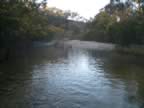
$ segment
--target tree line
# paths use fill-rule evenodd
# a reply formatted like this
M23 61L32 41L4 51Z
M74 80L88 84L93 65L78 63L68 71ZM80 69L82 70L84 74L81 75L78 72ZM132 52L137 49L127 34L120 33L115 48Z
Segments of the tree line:
M118 0L110 0L110 3L108 4L102 9L100 11L95 17L95 18L90 20L87 24L88 29L89 28L85 36L84 37L85 40L91 40L103 42L109 42L118 44L118 45L127 47L133 45L139 45L144 44L144 1L142 0L124 0L126 1Z
M47 0L44 0L39 3L37 0L0 0L0 47L7 46L7 45L11 46L11 44L21 40L45 40L49 41L53 39L56 32L57 33L58 33L66 31L68 28L68 24L71 18L80 18L80 16L75 12L67 11L63 11L59 9L55 8L52 8L48 7Z
M4 48L5 55L9 55L10 49L15 48L21 44L25 45L24 46L28 45L34 41L50 41L56 38L60 38L61 34L65 33L68 29L74 30L75 27L71 28L67 27L69 26L70 19L75 18L80 18L80 16L75 12L67 11L63 11L59 9L55 8L48 7L47 0L42 0L41 2L37 2L37 0L0 0L0 57Z

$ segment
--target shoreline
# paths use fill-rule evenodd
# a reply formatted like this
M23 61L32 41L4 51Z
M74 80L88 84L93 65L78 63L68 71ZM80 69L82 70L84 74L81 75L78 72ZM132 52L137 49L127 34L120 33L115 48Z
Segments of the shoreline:
M90 49L97 50L104 50L108 51L113 50L115 49L115 45L114 44L106 43L96 42L88 41L74 40L67 40L69 41L64 41L64 46L68 46L74 48Z
M109 43L105 43L92 41L88 41L74 40L67 40L69 41L65 41L63 42L64 46L67 46L73 48L89 49L96 50L108 51L112 51L125 54L129 54L138 56L140 55L144 55L144 47L140 46L132 46L128 48L126 47L120 47L120 46L118 47L114 44Z

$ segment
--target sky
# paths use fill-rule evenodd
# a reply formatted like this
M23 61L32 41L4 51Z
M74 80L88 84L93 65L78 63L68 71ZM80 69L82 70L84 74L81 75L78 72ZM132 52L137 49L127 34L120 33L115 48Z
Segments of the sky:
M105 6L105 5L109 3L109 0L48 0L48 6L50 7L54 7L64 10L72 10L70 11L75 12L79 13L79 14L87 19L91 18L89 17L94 17L99 11L99 10Z

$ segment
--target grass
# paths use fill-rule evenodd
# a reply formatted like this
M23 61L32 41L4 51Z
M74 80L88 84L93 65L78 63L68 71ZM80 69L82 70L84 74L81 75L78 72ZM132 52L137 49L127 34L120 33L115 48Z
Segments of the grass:
M122 47L118 46L117 48L116 46L116 51L122 53L128 54L139 55L144 55L144 47L133 46L129 47Z

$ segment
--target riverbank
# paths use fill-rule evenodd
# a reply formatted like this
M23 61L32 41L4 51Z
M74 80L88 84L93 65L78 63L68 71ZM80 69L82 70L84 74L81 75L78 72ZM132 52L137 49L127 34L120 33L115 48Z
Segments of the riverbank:
M116 47L115 50L117 52L126 54L130 54L138 56L140 55L144 55L144 47L138 46L133 46L131 47Z
M69 41L65 41L62 43L66 46L74 48L90 49L99 50L110 51L114 50L113 51L120 53L128 54L137 55L144 55L144 48L143 46L139 46L123 47L117 47L115 44L105 43L91 41L87 41L73 40L67 40Z
M65 40L57 41L55 40L50 42L42 41L44 42L38 41L32 42L27 45L28 44L24 45L22 44L23 45L18 45L17 44L18 48L12 49L9 51L9 56L10 58L14 56L19 56L19 53L23 53L24 54L28 51L34 48L45 48L50 47L67 48L74 48L87 49L101 51L113 51L113 52L126 54L139 56L140 55L144 56L144 47L140 46L134 46L127 48L121 47L117 47L115 44L105 43L90 41L71 40ZM1 61L5 60L7 53L6 54L6 49L0 49L0 61Z
M65 41L64 44L65 45L69 46L73 48L77 48L88 49L103 50L112 50L116 47L115 46L114 44L104 43L97 42L87 41L73 40L68 40L70 41Z

